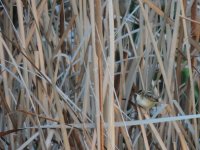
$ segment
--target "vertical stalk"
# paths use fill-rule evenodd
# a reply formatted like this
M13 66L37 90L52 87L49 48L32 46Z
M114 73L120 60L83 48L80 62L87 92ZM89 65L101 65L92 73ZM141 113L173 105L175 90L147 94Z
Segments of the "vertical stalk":
M114 72L115 54L114 37L114 25L113 8L113 4L112 0L110 0L109 2L108 0L109 16L109 27L110 35L109 39L110 43L110 68L111 78L109 84L109 100L108 98L109 103L109 107L108 113L109 111L108 118L109 118L108 123L108 134L109 140L108 149L115 149L115 137L114 116Z
M98 66L99 82L99 102L100 118L100 139L101 149L104 149L104 136L103 119L103 94L102 87L103 75L102 71L103 71L102 59L103 37L102 25L101 12L101 0L96 0L95 16L96 22L96 51L98 59Z
M89 1L90 8L90 12L91 24L92 30L91 37L92 45L93 53L92 51L93 59L93 64L94 70L93 68L94 82L94 87L95 97L96 95L95 100L96 117L96 123L97 139L97 149L100 150L101 146L101 140L100 136L101 138L100 131L100 125L99 108L99 95L98 86L99 88L98 84L99 84L98 80L98 76L96 67L98 67L98 63L97 60L98 62L97 58L98 59L96 55L96 47L95 40L96 42L95 35L95 24L94 7L94 1Z

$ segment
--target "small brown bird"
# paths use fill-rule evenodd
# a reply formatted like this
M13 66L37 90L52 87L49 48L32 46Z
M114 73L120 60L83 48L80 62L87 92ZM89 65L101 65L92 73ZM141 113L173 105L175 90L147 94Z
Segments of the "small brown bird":
M151 92L146 92L141 90L137 93L136 94L136 99L135 97L136 103L137 104L146 110L149 110L150 109L158 103L158 98L157 98L154 96L153 95Z

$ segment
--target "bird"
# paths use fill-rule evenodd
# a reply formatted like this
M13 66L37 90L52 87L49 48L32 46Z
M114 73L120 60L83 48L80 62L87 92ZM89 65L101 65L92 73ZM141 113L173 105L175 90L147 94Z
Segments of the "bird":
M158 103L158 98L155 97L152 92L148 91L146 92L142 90L139 90L136 94L135 92L135 97L136 105L138 105L145 109L145 110L149 110L153 107Z

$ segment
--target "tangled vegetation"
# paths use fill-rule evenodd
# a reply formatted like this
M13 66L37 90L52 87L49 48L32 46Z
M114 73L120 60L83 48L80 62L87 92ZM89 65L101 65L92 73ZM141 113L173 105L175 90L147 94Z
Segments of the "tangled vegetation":
M193 150L200 149L200 132L199 119L200 103L199 56L200 48L199 44L200 32L200 3L196 0L112 0L0 0L0 113L0 149L67 149L130 149L153 149L189 149ZM157 98L158 102L155 106L147 110L137 105L135 96L140 89L151 94L151 98Z

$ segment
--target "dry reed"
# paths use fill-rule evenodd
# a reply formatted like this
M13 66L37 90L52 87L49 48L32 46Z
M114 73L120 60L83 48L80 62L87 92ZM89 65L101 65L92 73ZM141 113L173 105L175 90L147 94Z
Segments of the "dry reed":
M197 0L180 1L170 0L139 0L135 1L127 0L91 0L87 1L81 0L0 0L0 113L0 149L92 149L181 149L200 149L199 137L200 131L199 121L200 101L199 59L200 17L199 4ZM159 104L148 112L134 103L135 99L134 94L141 89L147 91L151 91L153 95L159 97Z

